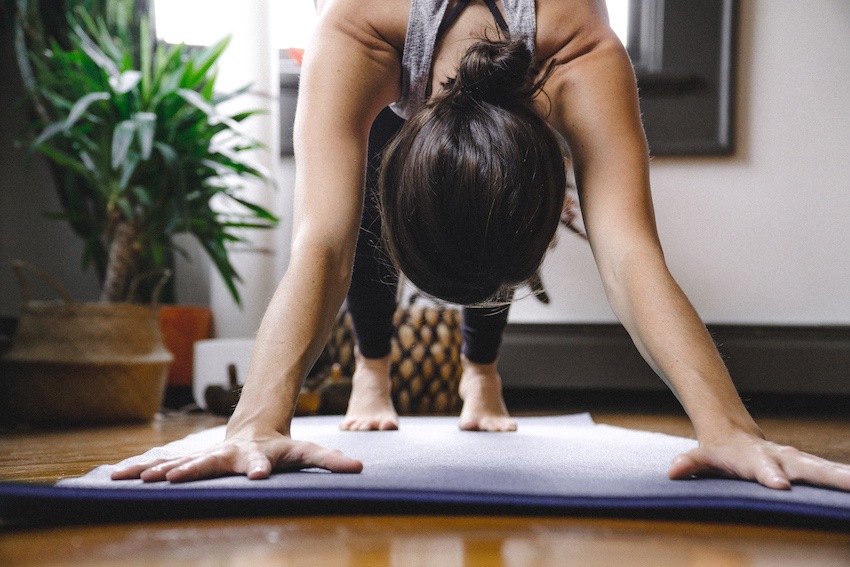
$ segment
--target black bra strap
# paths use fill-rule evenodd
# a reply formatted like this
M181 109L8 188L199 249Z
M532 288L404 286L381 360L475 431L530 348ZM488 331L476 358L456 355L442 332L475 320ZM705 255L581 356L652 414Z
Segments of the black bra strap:
M438 29L436 38L438 41L456 20L460 14L469 4L471 0L458 0L458 2L451 11L445 17ZM503 32L507 34L510 31L507 23L496 5L495 0L483 0L495 19L497 24Z
M495 0L484 0L486 4L490 10L497 24L506 35L509 31L509 27L507 23L496 5Z

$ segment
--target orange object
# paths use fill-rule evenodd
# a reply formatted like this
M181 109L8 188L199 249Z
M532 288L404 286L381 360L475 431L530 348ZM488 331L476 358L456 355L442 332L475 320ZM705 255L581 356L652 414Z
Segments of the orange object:
M191 386L193 377L193 365L194 343L199 340L210 338L212 329L212 311L209 307L178 305L165 305L160 307L160 319L164 343L168 349L175 357L169 372L168 382L169 386Z
M287 52L290 58L294 60L300 67L303 62L304 53L304 49L296 48L288 48Z

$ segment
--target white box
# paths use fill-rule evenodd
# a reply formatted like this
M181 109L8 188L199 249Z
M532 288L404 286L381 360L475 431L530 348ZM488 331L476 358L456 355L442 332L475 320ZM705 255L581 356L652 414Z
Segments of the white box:
M193 396L197 405L203 409L207 409L205 398L205 391L210 386L221 386L227 390L230 386L228 368L231 364L236 365L237 377L240 384L244 383L247 372L254 343L254 339L246 338L222 338L197 341L194 346Z

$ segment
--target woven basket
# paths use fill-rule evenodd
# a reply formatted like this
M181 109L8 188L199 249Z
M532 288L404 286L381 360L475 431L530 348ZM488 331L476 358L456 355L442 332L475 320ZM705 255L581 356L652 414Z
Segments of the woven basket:
M160 409L169 367L173 357L163 344L157 307L125 303L74 303L63 289L43 271L17 261L14 266L25 295L19 323L11 348L0 361L0 408L5 418L15 422L76 424L148 420ZM23 270L28 270L49 282L62 297L62 301L31 301L23 276Z
M398 308L393 316L394 332L392 338L391 367L392 397L396 410L402 415L456 414L460 406L458 388L462 372L461 357L462 338L460 328L461 314L458 309L444 305L426 306L413 305L416 300L415 294L409 306ZM353 323L347 310L340 315L315 371L321 376L334 364L338 364L343 377L350 378L355 371ZM336 403L332 411L345 411L344 404L339 408Z

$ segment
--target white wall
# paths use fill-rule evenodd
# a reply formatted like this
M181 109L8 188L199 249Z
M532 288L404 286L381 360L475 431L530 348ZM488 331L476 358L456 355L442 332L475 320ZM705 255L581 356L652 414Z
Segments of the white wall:
M787 324L850 324L850 133L850 3L846 0L741 0L738 70L737 151L734 157L690 159L657 157L651 165L651 180L660 233L670 268L705 320L714 323ZM545 307L531 297L517 303L511 312L513 322L594 322L613 321L587 247L565 233L544 266L544 278L553 295L553 303Z

